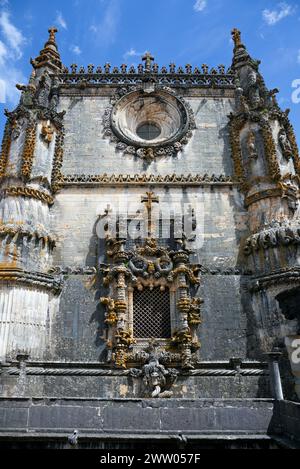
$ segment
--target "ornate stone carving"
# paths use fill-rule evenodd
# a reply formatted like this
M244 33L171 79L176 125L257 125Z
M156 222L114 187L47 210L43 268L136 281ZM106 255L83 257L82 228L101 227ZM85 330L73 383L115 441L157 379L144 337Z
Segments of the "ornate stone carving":
M150 80L154 79L157 84L162 86L181 87L187 85L190 87L215 88L230 89L234 88L234 75L230 69L226 71L224 65L218 65L218 72L215 67L210 69L205 63L202 67L202 70L195 66L194 71L188 63L185 67L178 67L172 62L168 68L164 66L160 67L154 63L149 69L140 64L136 67L132 66L128 67L123 63L119 70L116 66L112 70L108 63L103 67L99 66L92 68L88 66L86 71L83 66L78 70L77 64L72 64L69 69L65 67L58 75L60 80L64 87L76 87L84 79L86 83L99 84L112 84L119 87L126 85L138 85L146 79Z
M33 162L34 151L35 147L36 135L36 125L32 120L28 125L26 131L26 135L22 159L21 173L25 180L27 180L30 178Z
M96 175L61 175L60 173L58 184L60 186L92 184L113 185L125 185L130 184L139 185L143 184L148 185L152 183L166 185L205 185L207 184L212 185L216 184L225 185L231 185L235 184L235 180L231 176L219 175L210 175L206 174L202 175L198 174L194 175L173 174L164 176L150 174L139 174L131 175L127 174L111 175L104 174Z
M52 196L40 190L26 186L27 187L21 186L10 186L2 190L3 197L7 197L11 196L18 197L23 197L34 198L50 205L54 204L54 200Z
M56 136L54 156L52 171L51 178L51 188L53 193L55 193L59 190L60 186L60 182L62 178L61 171L61 169L63 161L63 151L64 133L64 129L62 128Z
M192 135L192 131L195 127L195 122L193 112L190 106L181 98L175 97L173 93L169 93L165 88L156 87L153 92L147 92L141 87L134 90L121 89L118 94L121 98L115 102L114 99L111 106L105 110L103 121L104 131L104 135L110 138L112 142L116 143L116 149L125 153L131 154L150 161L157 157L173 156L182 149ZM142 138L138 135L137 130L139 126L148 122L150 122L160 129L160 134L155 138L148 140Z
M42 138L46 143L49 146L53 138L54 134L54 130L50 124L48 122L47 124L43 124L41 131L41 136Z
M261 231L251 236L246 240L244 248L244 254L249 255L256 251L261 250L265 250L271 248L282 246L287 246L291 244L296 245L300 244L300 223L295 220L292 223L286 220L282 222L275 220L270 224L272 225L265 228Z
M37 241L41 241L45 244L49 245L52 250L56 243L56 239L49 234L46 230L33 228L32 226L26 224L10 223L5 224L0 224L0 237L6 237L8 234L11 238L11 240L7 240L7 242L12 242L16 243L18 237L26 237L30 239L36 239Z
M198 276L201 267L197 265L190 265L189 258L191 251L187 249L185 240L177 239L179 248L175 250L157 245L157 240L153 237L154 229L151 218L152 204L160 202L153 192L149 192L140 199L145 205L148 223L147 228L147 237L142 245L134 248L129 251L125 249L125 239L119 238L117 233L114 238L108 230L106 240L108 248L107 254L112 258L112 265L100 265L104 286L110 287L110 297L102 298L101 303L106 307L105 320L108 327L107 336L107 344L111 351L108 355L108 359L118 366L124 367L137 356L135 352L135 339L130 329L133 319L129 315L133 308L132 299L128 292L132 292L136 289L141 291L146 288L152 290L158 286L162 292L166 290L177 292L178 298L176 309L176 329L173 324L173 335L170 339L169 344L162 346L166 354L168 346L173 349L173 357L177 356L183 368L193 368L194 353L200 346L196 333L198 326L201 322L200 306L203 300L191 296L190 287L200 283Z
M278 137L279 146L280 146L283 156L288 160L289 160L293 157L293 153L292 146L289 140L286 132L285 129L281 129L279 132Z
M129 374L135 378L142 378L146 391L146 395L153 398L167 398L172 397L173 393L172 391L166 388L175 383L178 373L177 369L167 368L159 362L164 354L158 352L156 343L153 340L149 345L145 352L147 363L140 369L132 368Z
M27 286L44 288L45 289L50 290L55 294L60 294L63 285L62 278L57 278L47 274L42 274L38 272L28 272L14 267L10 268L8 265L5 267L0 266L0 282L4 282L19 283L27 285Z
M51 88L51 83L52 85L51 79L47 70L45 70L38 83L38 85L36 93L36 101L39 106L47 108L49 105L49 99Z
M258 158L258 154L257 150L256 145L255 135L253 131L250 131L247 138L247 147L249 155L249 158L255 160Z
M9 152L11 144L11 126L9 121L8 120L5 126L0 155L0 181L5 175L5 173L8 159L9 155Z

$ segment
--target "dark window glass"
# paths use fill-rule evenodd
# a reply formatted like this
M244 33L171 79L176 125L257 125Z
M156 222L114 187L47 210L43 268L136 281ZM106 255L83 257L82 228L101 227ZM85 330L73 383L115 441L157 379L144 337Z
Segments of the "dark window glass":
M134 337L139 338L171 338L170 309L170 297L169 290L161 291L159 287L155 287L151 291L148 287L141 291L135 290L133 300L133 327Z
M142 139L147 140L153 140L159 136L161 132L160 128L154 123L149 122L139 125L136 131L138 136Z

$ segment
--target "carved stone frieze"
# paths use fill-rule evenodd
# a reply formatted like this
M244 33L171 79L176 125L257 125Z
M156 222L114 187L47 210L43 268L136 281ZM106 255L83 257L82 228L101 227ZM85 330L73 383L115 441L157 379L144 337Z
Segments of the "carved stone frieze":
M59 175L57 184L60 187L71 185L95 185L99 184L104 185L132 185L147 184L151 183L167 185L232 185L236 183L233 177L224 175L210 175L206 174L202 175L198 174L194 175L190 174L186 175L174 174L164 176L151 174L134 174L136 175L122 174L117 175L115 174L109 175L104 173L99 175Z
M48 204L48 205L52 205L54 202L54 200L52 196L38 189L26 186L10 186L8 187L3 189L2 192L2 196L5 197L13 196L14 197L19 197L34 198Z
M295 220L293 222L285 221L282 222L275 220L271 225L263 229L259 232L250 236L245 242L244 251L245 255L249 255L259 250L264 250L281 246L296 245L300 245L300 225L299 221Z
M11 269L8 264L6 267L0 266L0 282L9 282L12 284L25 284L34 288L44 288L51 291L55 294L60 294L63 284L62 279L48 274L44 274L39 272L29 272L19 269L12 267Z
M14 223L7 223L5 224L0 224L0 237L5 237L9 236L10 238L7 239L7 242L16 242L18 237L22 238L26 237L30 239L34 239L38 241L42 241L45 245L49 245L51 249L55 246L56 242L56 238L51 235L45 230L36 228L30 225Z

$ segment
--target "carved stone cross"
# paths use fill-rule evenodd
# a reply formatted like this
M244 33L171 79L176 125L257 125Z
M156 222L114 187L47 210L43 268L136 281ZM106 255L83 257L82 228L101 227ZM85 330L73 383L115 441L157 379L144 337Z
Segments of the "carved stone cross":
M152 56L150 52L146 52L144 56L143 55L142 59L145 63L145 68L148 72L149 70L150 72L151 66L152 61L154 61L154 57Z
M242 44L241 41L241 31L240 31L236 28L235 27L232 31L232 36L235 46L236 47L241 45Z
M158 203L159 201L159 197L155 196L154 192L150 191L151 192L146 192L146 196L142 196L141 198L141 202L146 204L145 205L147 210L148 217L148 224L147 237L152 239L153 235L153 229L154 227L152 223L152 204L154 203Z
M49 38L50 41L55 42L55 35L58 31L58 29L54 27L52 27L48 29L49 35L50 35Z

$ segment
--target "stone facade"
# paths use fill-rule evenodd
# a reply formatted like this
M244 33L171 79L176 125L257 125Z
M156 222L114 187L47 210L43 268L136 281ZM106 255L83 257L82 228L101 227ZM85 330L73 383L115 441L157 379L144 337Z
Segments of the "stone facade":
M33 71L28 85L17 85L22 91L20 103L13 112L8 112L0 159L1 188L0 319L1 396L8 399L17 397L123 399L127 415L132 405L127 399L172 397L176 399L272 399L266 354L276 347L283 350L280 366L285 397L292 400L297 398L284 340L299 334L299 313L289 314L293 301L288 293L298 289L300 232L298 203L300 170L298 149L287 111L281 111L276 100L276 90L268 90L259 71L259 63L250 57L237 30L233 30L234 54L231 68L185 67L159 67L147 53L138 67L78 67L74 64L69 69L62 64L55 40L55 29L49 29L50 36L39 56L32 61ZM149 291L149 304L158 301L151 314L158 314L164 291L169 295L168 320L170 332L161 337L156 330L150 337L136 328L137 292ZM122 232L124 201L130 206L127 216L145 227L143 238L130 244ZM174 226L181 229L165 236L156 236L159 223L168 218L163 212L167 207ZM187 214L192 226L192 237L182 230L183 216ZM157 131L160 135L142 137L138 130L146 125L147 131ZM98 227L102 223L104 236L99 236ZM117 231L110 228L117 220Z

